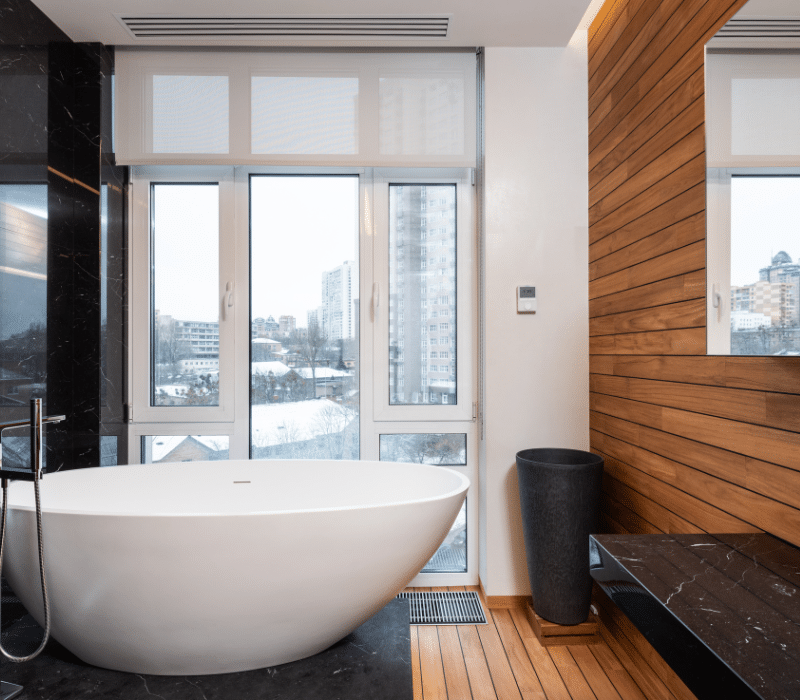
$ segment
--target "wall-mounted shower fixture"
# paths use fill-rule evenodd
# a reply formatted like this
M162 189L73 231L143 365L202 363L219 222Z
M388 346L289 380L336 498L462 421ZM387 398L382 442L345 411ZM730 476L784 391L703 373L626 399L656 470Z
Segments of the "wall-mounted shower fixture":
M50 616L44 568L42 524L39 488L39 481L43 476L42 441L44 424L62 422L66 416L58 416L42 417L42 399L31 399L31 416L29 421L22 421L0 424L0 478L2 485L2 506L0 517L0 574L2 574L2 562L6 527L7 499L8 482L12 480L34 481L40 571L45 619L45 632L41 644L32 654L22 657L11 655L0 645L0 654L12 662L19 663L31 660L40 654L49 639L50 627ZM31 470L4 468L2 458L2 431L6 429L30 426L31 434ZM0 688L0 700L9 700L19 694L22 690L20 686L2 681Z

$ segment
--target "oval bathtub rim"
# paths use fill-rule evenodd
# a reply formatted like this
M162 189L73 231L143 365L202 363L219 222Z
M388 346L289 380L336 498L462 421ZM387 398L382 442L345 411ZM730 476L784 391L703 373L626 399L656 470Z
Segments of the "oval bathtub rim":
M167 513L143 513L108 511L92 511L49 508L42 507L42 514L91 516L104 517L147 518L226 517L230 518L237 517L296 515L297 514L353 511L405 506L432 502L447 499L462 493L466 493L472 485L471 480L464 474L449 466L443 466L395 462L382 462L382 464L392 464L408 466L424 467L439 470L446 470L458 476L461 480L459 487L447 492L430 497L410 500L371 504L317 508L308 508L288 510L253 510L241 513L197 512ZM9 493L8 510L35 512L35 505L16 505L11 502L11 494ZM119 465L115 467L88 467L83 469L120 469L141 467L143 465ZM342 461L369 462L376 460L344 460ZM240 460L248 462L257 460Z

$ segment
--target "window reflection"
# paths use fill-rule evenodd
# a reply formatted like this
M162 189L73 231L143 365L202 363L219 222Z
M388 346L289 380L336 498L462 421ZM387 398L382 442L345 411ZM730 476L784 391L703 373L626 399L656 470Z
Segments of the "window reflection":
M734 176L731 181L731 355L800 355L800 234L797 229L797 222L800 218L800 176Z

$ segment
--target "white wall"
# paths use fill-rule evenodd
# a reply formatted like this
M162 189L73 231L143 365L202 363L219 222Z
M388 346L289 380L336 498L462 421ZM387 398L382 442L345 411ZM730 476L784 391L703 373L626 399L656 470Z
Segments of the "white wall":
M481 512L481 580L488 595L529 595L515 463L515 452L530 447L565 447L589 449L588 281L588 141L586 31L580 31L567 48L486 48L485 62L485 302L486 314L484 439L481 443L480 488ZM536 315L517 315L514 294L517 285L535 285L538 307Z

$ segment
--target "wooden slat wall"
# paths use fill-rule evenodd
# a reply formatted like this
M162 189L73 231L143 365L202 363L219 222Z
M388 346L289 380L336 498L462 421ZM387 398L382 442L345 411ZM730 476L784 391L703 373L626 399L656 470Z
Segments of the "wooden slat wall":
M591 448L606 458L602 513L604 532L638 533L767 531L800 546L800 358L705 357L705 193L704 44L746 0L609 0L589 30L589 242L591 389Z

